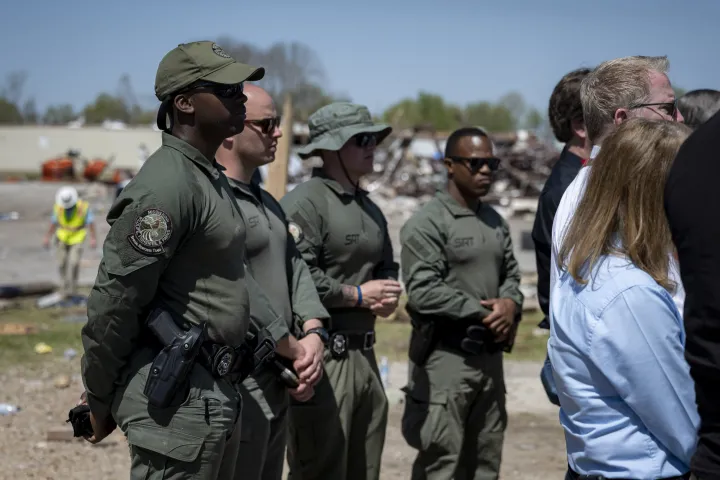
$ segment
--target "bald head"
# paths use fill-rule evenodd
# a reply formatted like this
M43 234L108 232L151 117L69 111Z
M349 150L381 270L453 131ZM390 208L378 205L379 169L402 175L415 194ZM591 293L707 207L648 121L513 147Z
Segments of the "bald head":
M250 177L256 168L265 165L274 161L278 140L282 135L279 125L279 120L272 97L263 88L247 82L244 86L244 94L247 98L245 126L242 132L225 140L216 154L216 160L225 167L227 176L249 183Z
M246 116L248 120L267 118L274 115L274 104L272 98L266 90L254 84L246 83L244 86L243 92L248 99L246 103Z

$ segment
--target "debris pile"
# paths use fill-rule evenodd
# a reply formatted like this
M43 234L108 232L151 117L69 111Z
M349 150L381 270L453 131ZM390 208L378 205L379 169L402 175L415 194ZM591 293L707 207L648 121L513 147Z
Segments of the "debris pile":
M443 185L446 179L445 169L442 162L444 145L448 135L419 129L398 132L386 140L376 153L375 171L366 177L364 188L388 198L419 197L432 194L436 188ZM516 132L491 135L495 148L495 154L503 161L487 200L492 203L507 204L508 199L527 197L537 198L560 152L552 143L542 140L532 133L521 130ZM319 163L308 160L298 169L289 175L289 182L295 185L309 179L311 168Z

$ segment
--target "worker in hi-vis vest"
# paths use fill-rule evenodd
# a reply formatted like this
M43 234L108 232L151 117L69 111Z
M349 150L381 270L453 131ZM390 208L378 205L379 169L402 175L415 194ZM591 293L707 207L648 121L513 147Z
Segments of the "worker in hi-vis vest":
M50 226L44 240L44 247L48 248L54 232L56 241L57 254L60 271L61 283L61 293L66 297L76 294L79 272L80 261L82 256L84 242L89 229L90 235L90 248L94 249L96 245L96 233L93 221L93 215L88 202L80 199L75 188L67 186L59 189L56 195Z

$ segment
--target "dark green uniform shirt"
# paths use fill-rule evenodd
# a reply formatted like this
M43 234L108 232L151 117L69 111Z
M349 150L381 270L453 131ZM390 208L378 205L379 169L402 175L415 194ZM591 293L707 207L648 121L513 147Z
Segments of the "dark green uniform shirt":
M280 205L271 195L258 186L251 186L229 178L235 196L244 215L247 226L246 237L246 256L250 272L273 306L285 321L274 326L263 325L272 329L271 333L277 341L294 330L294 316L298 321L300 327L305 320L329 318L329 314L320 301L308 268L297 249L293 239L289 232L285 214Z
M248 270L284 321L273 325L260 325L268 328L276 342L293 331L296 326L301 328L302 322L315 318L326 321L330 316L321 303L309 270L299 253L289 232L285 214L277 201L268 193L256 185L251 186L229 178L232 188L246 221L246 251ZM274 374L262 368L243 382L249 393L254 396L268 418L277 418L286 407L289 401L287 390Z
M214 341L232 346L242 344L250 322L249 307L250 298L257 298L243 264L246 235L244 221L238 209L233 206L230 187L220 165L204 157L198 150L176 137L163 132L161 147L146 162L135 178L125 187L107 215L107 220L111 227L104 243L103 254L96 280L88 299L88 321L81 331L85 353L82 360L82 374L92 411L99 416L108 414L120 372L139 343L139 334L151 334L142 330L145 318L152 305L158 300L173 312L183 327L202 322L208 322L210 336Z
M339 183L327 177L317 168L310 180L296 187L282 198L280 202L290 221L290 231L296 241L297 246L310 270L320 298L332 317L330 329L371 330L374 324L374 315L370 310L362 308L347 308L343 306L342 284L358 286L372 279L398 279L398 266L394 260L392 244L389 238L386 219L377 205L369 199L367 192L359 191L356 195L346 192Z
M520 290L520 273L513 251L512 241L507 223L491 206L481 203L476 212L460 205L447 192L439 192L408 220L400 231L402 273L408 295L408 306L421 315L433 315L455 320L485 317L491 311L481 305L479 301L494 298L508 298L513 300L520 311L524 297Z

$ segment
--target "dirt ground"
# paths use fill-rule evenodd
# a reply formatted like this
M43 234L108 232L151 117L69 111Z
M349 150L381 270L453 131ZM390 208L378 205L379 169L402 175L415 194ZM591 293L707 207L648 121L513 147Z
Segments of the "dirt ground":
M59 359L31 368L6 370L0 374L0 402L6 402L20 406L21 410L16 415L0 416L0 480L31 479L73 480L102 479L113 480L127 479L129 464L127 446L121 433L117 431L99 445L93 446L81 440L65 441L52 441L47 439L47 431L69 429L64 422L68 411L74 404L82 387L79 377L77 359L69 362ZM562 478L565 466L564 441L554 408L545 400L536 374L540 364L508 361L506 371L508 382L508 407L510 418L504 449L501 478L522 480ZM405 444L400 432L401 404L397 402L397 390L402 384L403 364L391 364L392 378L388 394L392 403L383 462L382 480L408 479L415 451ZM71 385L63 390L53 384L59 374L71 375Z

